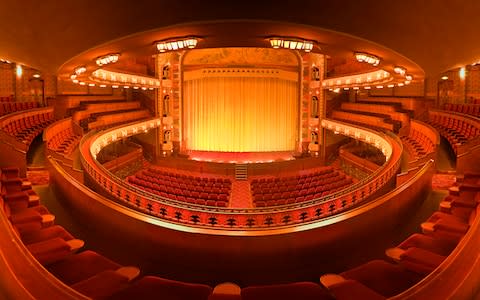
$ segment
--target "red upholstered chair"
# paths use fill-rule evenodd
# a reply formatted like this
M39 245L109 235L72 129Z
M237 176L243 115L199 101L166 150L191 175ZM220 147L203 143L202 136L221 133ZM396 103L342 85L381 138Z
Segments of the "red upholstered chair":
M58 237L66 241L74 239L72 235L61 226L57 225L53 225L48 227L22 233L21 238L24 244L29 244L47 240Z
M71 287L82 294L87 296L93 299L105 299L114 293L122 290L128 287L131 279L120 272L115 271L111 270L107 270L99 273L82 281L75 283Z
M241 296L243 300L293 300L291 299L300 300L326 300L335 299L325 289L318 284L310 282L297 282L297 283L256 286L250 286L242 289Z
M341 273L340 275L346 279L355 280L379 294L386 297L390 297L400 293L417 283L422 277L421 275L410 271L398 265L394 265L382 260L373 260L364 264Z
M216 202L216 206L221 207L227 207L227 203L229 202L220 200Z
M265 201L256 201L254 202L255 206L256 207L265 207L266 205Z
M84 245L84 241L75 239L66 241L61 238L57 237L56 238L50 239L43 241L26 245L27 248L30 252L41 264L46 265L59 261L66 258L79 249Z
M101 272L108 270L112 270L114 271L122 267L121 265L93 251L88 250L68 257L62 260L49 265L47 268L50 272L63 282L68 285L76 283L89 278Z
M421 224L422 229L423 233L436 238L449 240L453 242L458 242L468 230L470 226L473 222L478 214L480 214L480 204L476 209L472 211L466 224L463 219L447 214L439 212L434 213L427 221Z
M108 299L123 300L123 299L128 300L134 299L136 300L151 299L186 300L207 300L212 291L212 287L201 284L194 284L170 280L152 276L145 276L125 289L111 295Z
M418 274L422 275L426 275L433 271L436 268L445 260L446 256L440 255L424 249L413 247L411 247L406 250L395 248L387 249L386 254L401 265L407 269Z
M446 256L450 254L456 246L456 243L450 241L438 239L423 234L415 233L410 236L396 247L405 250L409 249L407 248L415 247L423 249L442 255Z
M333 274L327 274L320 278L321 283L334 295L336 300L381 300L386 298L373 290L365 286L359 282L354 280L348 280L339 275Z
M216 286L215 287L212 293L209 297L208 300L242 300L241 293L241 288L237 285L233 283L227 283L229 282L225 283L222 283Z

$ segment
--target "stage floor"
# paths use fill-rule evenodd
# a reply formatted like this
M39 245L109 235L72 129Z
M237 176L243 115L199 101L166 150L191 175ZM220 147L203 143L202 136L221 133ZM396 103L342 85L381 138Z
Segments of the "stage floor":
M274 152L223 152L201 151L188 151L186 154L191 160L212 162L223 163L269 163L277 161L286 161L294 159L294 152L290 151Z

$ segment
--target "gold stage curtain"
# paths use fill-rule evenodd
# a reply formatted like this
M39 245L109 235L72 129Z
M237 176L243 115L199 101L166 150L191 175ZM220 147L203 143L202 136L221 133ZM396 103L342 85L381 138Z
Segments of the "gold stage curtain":
M187 150L240 152L294 151L298 133L298 87L297 82L278 78L256 77L208 77L184 81L183 96L183 139Z

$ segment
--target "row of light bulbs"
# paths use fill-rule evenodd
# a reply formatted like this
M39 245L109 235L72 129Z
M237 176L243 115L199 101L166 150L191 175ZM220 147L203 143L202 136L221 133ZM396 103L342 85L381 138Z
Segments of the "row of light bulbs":
M293 50L304 50L305 52L309 52L313 50L314 45L313 41L303 40L295 38L287 38L273 37L275 38L270 38L270 43L272 47L272 48L276 49L283 48Z
M355 52L355 57L358 62L362 62L370 64L373 66L378 66L381 60L380 59L380 58L374 55L366 53L361 52L357 52L356 54Z

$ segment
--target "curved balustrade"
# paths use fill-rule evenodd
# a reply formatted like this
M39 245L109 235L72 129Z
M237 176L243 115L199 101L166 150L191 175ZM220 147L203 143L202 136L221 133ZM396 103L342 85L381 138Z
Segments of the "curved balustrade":
M324 120L323 126L364 141L380 149L385 155L387 159L386 163L370 176L338 192L316 199L301 203L278 206L274 208L237 209L229 208L208 207L171 200L132 186L116 177L96 161L96 157L103 147L123 137L127 137L159 126L159 119L152 119L143 122L131 124L127 126L114 128L100 133L91 133L83 138L80 146L82 163L85 171L101 188L117 200L131 207L162 219L191 226L223 228L231 230L250 230L281 227L313 222L340 212L360 203L379 190L392 179L399 169L402 147L400 142L396 136L377 133L371 130L358 128L344 123L328 120Z
M377 70L369 72L356 74L323 79L322 86L324 89L349 88L353 88L357 89L360 87L366 87L370 88L372 86L385 84L389 83L393 84L395 80L393 76L388 72L383 70ZM404 86L404 80L401 80L400 85Z

